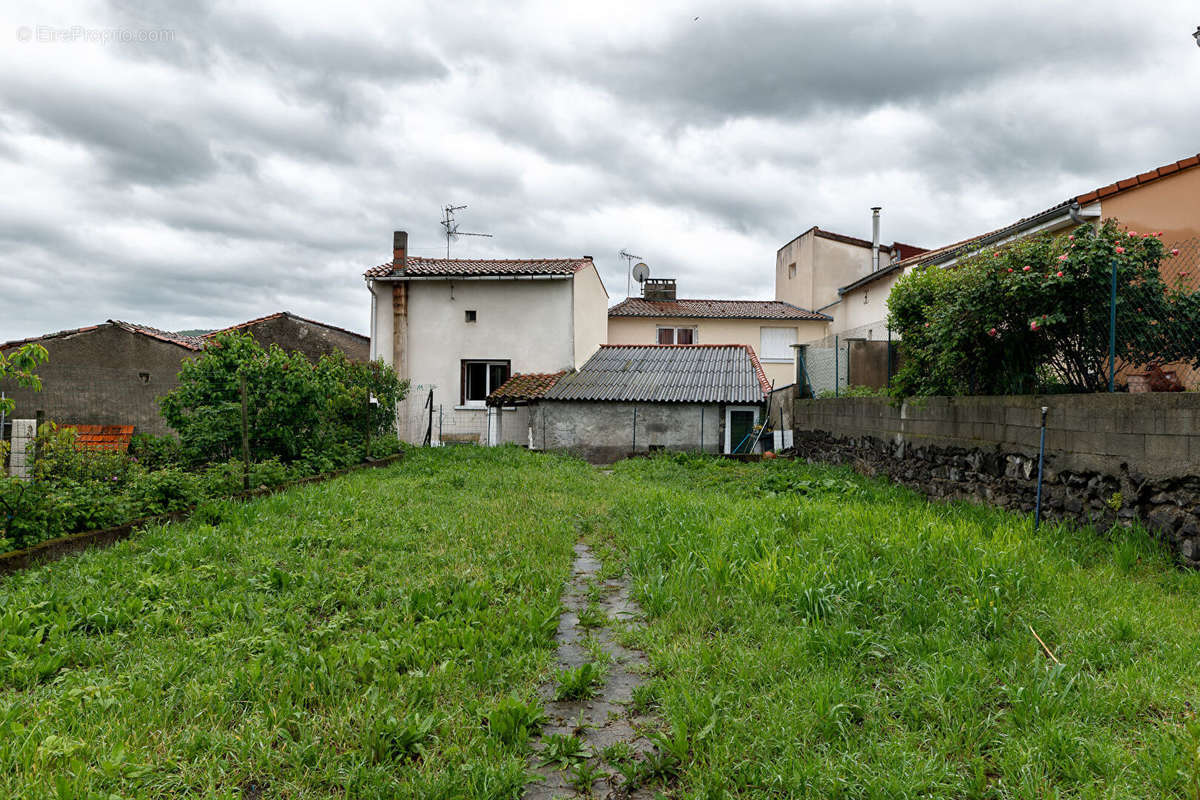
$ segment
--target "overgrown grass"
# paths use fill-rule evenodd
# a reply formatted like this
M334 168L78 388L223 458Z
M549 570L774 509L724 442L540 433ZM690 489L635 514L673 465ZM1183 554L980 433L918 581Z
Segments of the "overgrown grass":
M653 758L627 764L630 773L688 797L1195 797L1200 726L1194 718L1200 646L1200 576L1175 570L1162 550L1140 533L1101 534L1050 525L1035 537L1026 518L965 505L931 505L911 493L839 471L780 462L754 465L675 456L624 462L609 476L572 460L501 448L411 452L403 463L243 504L216 503L189 524L152 529L111 549L75 557L0 580L0 797L67 797L519 797L530 745L540 717L535 687L555 677L552 639L575 540L583 535L603 558L607 577L628 569L649 624L635 636L650 657L654 674L634 693L638 709L663 716ZM1032 635L1031 626L1061 662L1056 666Z
M677 790L682 797L1198 797L1200 726L1195 716L1200 659L1200 575L1175 570L1165 552L1141 531L1117 531L1110 536L1053 525L1034 536L1028 518L974 506L930 504L912 493L839 471L786 463L755 465L717 464L682 458L620 463L613 478L642 488L624 492L611 508L607 558L627 564L651 623L640 636L657 674L643 696L655 697L673 742L688 741ZM1058 665L1041 649L1031 627L1063 664Z
M155 528L106 551L88 553L0 580L0 798L239 797L266 787L263 797L512 797L520 792L526 767L525 718L493 734L485 721L521 702L537 705L535 687L550 674L561 591L594 472L578 461L520 453L460 449L411 453L404 463L242 504L219 504L202 515L207 521Z

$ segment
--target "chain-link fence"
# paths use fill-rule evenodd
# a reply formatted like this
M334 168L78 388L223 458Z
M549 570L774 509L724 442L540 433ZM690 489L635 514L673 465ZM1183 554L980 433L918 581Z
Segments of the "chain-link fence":
M1132 392L1200 390L1200 271L1200 236L1167 246L1168 255L1163 261L1157 275L1129 274L1114 263L1109 295L1103 302L1109 313L1109 350L1101 372L1108 380L1108 391L1127 389Z
M894 340L886 320L879 321L843 331L809 343L798 348L802 369L814 397L835 397L862 390L883 391L888 387L899 363L898 340Z

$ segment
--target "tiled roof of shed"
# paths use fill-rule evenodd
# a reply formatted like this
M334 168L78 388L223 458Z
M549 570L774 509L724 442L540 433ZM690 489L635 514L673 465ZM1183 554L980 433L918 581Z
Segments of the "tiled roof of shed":
M553 373L539 373L517 374L512 375L509 380L491 393L487 399L487 404L496 406L510 405L516 402L525 402L541 398L563 375L568 374L564 370Z
M752 348L746 345L604 345L576 372L565 375L543 396L547 400L574 400L636 402L762 403L771 387Z
M591 258L543 259L522 259L502 260L494 259L472 260L410 257L406 258L406 267L402 270L397 270L394 264L390 262L370 268L363 275L367 278L443 277L492 277L538 275L571 275L591 265Z
M725 318L823 321L831 321L831 317L821 313L801 308L783 301L684 299L672 301L656 301L639 298L629 298L608 310L609 317Z
M63 428L73 428L77 434L75 442L77 448L83 450L109 450L123 452L128 452L134 430L134 425L64 425Z

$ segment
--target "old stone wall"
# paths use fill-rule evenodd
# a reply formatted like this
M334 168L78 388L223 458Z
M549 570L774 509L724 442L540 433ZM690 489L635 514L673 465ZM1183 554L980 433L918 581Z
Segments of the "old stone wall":
M1109 394L1000 397L918 398L896 406L885 397L795 401L795 446L799 456L818 461L851 464L864 473L883 475L934 497L973 500L1021 511L1034 509L1041 406L1047 407L1047 444L1043 513L1048 518L1066 518L1106 528L1139 519L1174 547L1183 563L1200 567L1200 393L1176 394Z

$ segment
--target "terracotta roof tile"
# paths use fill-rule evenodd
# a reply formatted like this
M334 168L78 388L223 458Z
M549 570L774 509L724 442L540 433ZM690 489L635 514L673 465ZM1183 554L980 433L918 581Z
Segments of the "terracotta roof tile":
M364 278L442 277L493 277L535 275L571 275L591 265L592 261L588 258L546 259L524 259L508 260L494 259L472 260L428 258L409 256L404 270L396 270L394 264L389 262L366 270Z
M64 425L63 428L70 428L76 431L76 447L81 450L109 450L123 452L128 452L134 430L134 425Z
M831 317L781 301L690 299L678 299L674 301L652 301L639 298L629 298L609 309L609 317L718 318L829 321Z
M490 394L486 401L488 405L496 406L509 405L518 402L526 402L540 398L550 389L565 375L566 370L553 373L537 373L515 374L506 382Z

